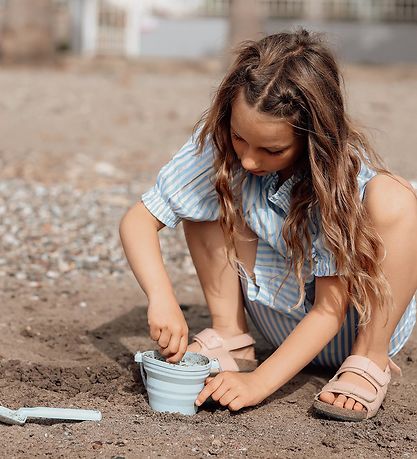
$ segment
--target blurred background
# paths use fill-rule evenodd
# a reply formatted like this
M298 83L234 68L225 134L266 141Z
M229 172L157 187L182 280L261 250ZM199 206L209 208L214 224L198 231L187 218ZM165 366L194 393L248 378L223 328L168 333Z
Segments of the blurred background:
M327 33L334 43L341 58L354 62L382 63L393 62L416 62L417 56L416 42L417 0L0 0L1 51L5 59L15 59L33 56L46 56L56 50L69 50L74 53L91 56L99 55L150 56L188 58L198 58L222 54L226 46L241 39L300 25Z
M188 138L195 123L206 108L232 56L231 49L240 41L301 26L324 33L340 60L346 86L348 110L361 128L367 132L376 148L391 169L412 181L417 180L417 0L34 0L0 0L0 250L0 279L49 284L81 274L95 277L120 276L128 272L118 237L118 223L121 216L154 182L158 170ZM180 231L162 233L162 244L176 287L188 289L194 272Z

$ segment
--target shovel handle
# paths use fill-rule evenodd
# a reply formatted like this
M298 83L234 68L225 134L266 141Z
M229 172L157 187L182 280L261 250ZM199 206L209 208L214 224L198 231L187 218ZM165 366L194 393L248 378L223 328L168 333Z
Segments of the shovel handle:
M100 411L93 410L75 409L60 408L40 407L34 407L32 408L22 408L18 410L18 414L23 416L26 418L35 418L58 419L66 420L95 421L100 421L102 417Z

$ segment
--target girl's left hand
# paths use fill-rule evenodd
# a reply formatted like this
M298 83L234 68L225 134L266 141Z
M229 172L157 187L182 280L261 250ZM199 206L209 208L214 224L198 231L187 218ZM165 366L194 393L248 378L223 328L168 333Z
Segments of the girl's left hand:
M198 407L205 402L210 395L214 401L218 401L221 405L226 406L232 411L236 411L244 407L252 406L257 404L264 400L269 394L263 384L256 372L247 373L229 372L221 372L214 377L210 377L206 379L204 388L198 396L195 403Z

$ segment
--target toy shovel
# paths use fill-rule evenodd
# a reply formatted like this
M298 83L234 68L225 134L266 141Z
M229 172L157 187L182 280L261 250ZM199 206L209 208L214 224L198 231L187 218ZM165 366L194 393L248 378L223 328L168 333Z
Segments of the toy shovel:
M44 407L34 407L30 408L24 407L17 410L12 410L2 406L0 406L0 422L8 424L13 424L24 425L27 419L37 418L66 420L87 421L100 421L102 418L100 411L79 409L54 408Z

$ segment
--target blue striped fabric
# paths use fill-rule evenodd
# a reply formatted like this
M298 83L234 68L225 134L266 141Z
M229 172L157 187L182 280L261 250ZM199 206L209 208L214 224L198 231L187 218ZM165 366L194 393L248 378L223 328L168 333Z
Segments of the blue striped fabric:
M290 274L278 294L278 290L284 277L287 273L286 256L286 248L281 234L284 221L289 211L291 189L297 177L291 177L280 185L278 174L272 174L262 177L248 174L242 186L242 207L248 226L259 236L254 273L255 281L243 272L241 279L246 308L252 320L259 331L272 346L278 347L310 309L314 302L314 277L337 275L333 254L325 246L321 233L319 224L316 220L311 223L313 270L307 261L305 268L309 275L306 282L306 293L302 306L296 309L292 307L297 303L299 296L299 289L294 273ZM213 183L213 169L214 149L211 143L207 143L201 155L196 155L196 142L192 136L168 164L161 169L155 186L142 195L142 201L152 214L168 227L174 227L183 219L194 221L216 221L219 216L219 205ZM358 314L351 306L348 311L343 327L338 334L318 355L311 363L329 367L338 367L349 354L357 332ZM416 320L416 303L413 299L397 326L391 340L389 353L392 357L401 349L410 336ZM376 174L363 164L357 179L362 200L366 184Z

